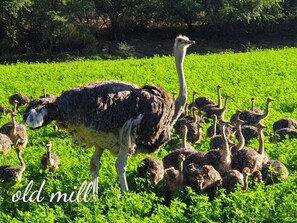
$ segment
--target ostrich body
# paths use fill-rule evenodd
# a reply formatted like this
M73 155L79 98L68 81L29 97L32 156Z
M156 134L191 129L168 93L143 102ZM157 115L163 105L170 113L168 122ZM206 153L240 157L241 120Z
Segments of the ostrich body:
M251 173L255 173L261 170L263 165L263 161L262 157L258 152L253 149L250 149L244 148L234 153L232 160L232 169L235 169L241 172L243 172L243 169L246 167L250 168L251 172Z
M255 125L262 121L263 120L267 117L270 111L270 103L274 100L270 98L267 98L266 105L266 109L264 114L259 114L255 112L248 110L241 111L241 113L239 117L241 120L246 121L246 124L249 125Z
M182 189L184 185L183 170L183 163L185 159L185 156L182 154L181 153L178 157L178 168L176 169L173 167L172 167L165 169L164 174L164 180L167 187L170 192L173 192L177 190Z
M205 153L200 151L199 150L198 152L191 154L187 156L184 162L184 167L185 167L191 164L195 164L195 165L200 167L200 168L204 165L205 161L204 162Z
M199 97L195 99L194 107L195 107L200 110L201 110L205 107L209 105L211 105L215 106L216 104L213 100L207 97L201 96L203 97Z
M280 129L279 128L276 132L275 130L275 134L279 135L281 140L283 140L287 138L285 137L292 138L297 138L297 131L291 128L284 128Z
M256 108L255 107L255 99L253 96L251 99L251 107L250 111L245 111L243 112L247 114L243 114L242 116L247 116L250 114L248 113L255 114L262 114L262 111L260 109ZM235 115L232 115L231 120L230 118L231 123L235 123L237 118L237 114L233 114Z
M271 184L280 182L286 180L289 174L287 167L281 162L277 160L271 160L266 163L266 164L262 169L262 177L265 184Z
M0 152L2 149L4 156L8 155L9 151L10 153L11 147L13 144L9 137L7 135L0 133Z
M16 104L14 103L17 102L16 110L18 110L20 106L22 106L27 104L31 101L30 100L26 95L20 93L16 93L18 94L11 95L8 100L10 101L8 102L12 105Z
M204 165L200 170L196 171L193 169L194 170L192 173L191 180L195 182L192 182L191 184L193 189L197 192L213 192L216 188L220 187L222 183L222 179L220 174L213 166L209 165ZM196 173L196 177L195 175Z
M140 177L145 178L147 173L148 174L149 174L151 182L152 181L156 186L164 177L164 168L163 163L161 160L154 158L150 157L146 157L148 158L143 159L140 165L138 166L137 171L137 175Z
M274 132L276 132L276 131L284 128L288 128L293 129L297 128L297 121L291 118L283 118L279 120L275 122L274 121L273 128Z
M222 88L219 84L217 87L218 99L218 103L216 104L209 104L205 106L202 108L200 109L204 111L209 108L214 107L221 109L222 107L222 103L221 88Z
M203 112L204 112L206 117L209 118L213 117L212 116L212 115L216 115L219 121L220 120L224 120L224 115L227 110L227 104L230 97L229 95L226 95L224 106L225 107L221 108L215 106L203 108Z
M25 171L26 167L23 159L21 155L21 150L19 149L17 149L17 155L21 165L21 167L16 167L9 165L0 166L0 181L2 181L10 186L12 186L21 181L23 172Z
M187 97L187 89L186 82L183 70L183 63L187 48L194 43L184 36L179 36L175 38L174 51L177 71L179 79L179 95L175 102L171 99L169 94L159 87L153 86L148 86L140 87L136 85L117 81L105 81L88 84L66 91L52 103L48 103L42 106L38 101L29 105L25 113L24 118L29 127L35 129L49 124L52 120L56 120L57 124L72 134L75 139L83 145L90 147L95 145L96 149L91 161L91 167L93 187L93 193L98 193L98 173L100 166L100 158L103 152L106 148L117 156L116 165L122 192L128 191L128 187L125 174L128 154L134 154L140 152L150 153L155 152L170 139L171 134L170 131L173 125L183 111Z
M211 165L222 175L224 175L227 171L231 169L231 152L229 146L228 141L226 137L225 130L225 124L220 125L220 126L223 138L223 147L221 151L221 149L217 149L211 150L210 151L206 153L204 158L205 160L205 164L210 165Z
M50 141L46 143L47 151L42 157L41 160L40 164L41 168L45 170L48 166L52 171L55 171L60 165L60 160L58 156L54 153L51 152L51 149L52 145L51 141Z
M239 184L243 191L246 191L248 187L248 178L250 170L248 168L244 168L242 173L237 170L232 169L228 171L225 177L223 177L222 182L222 187L226 189L228 193L229 192L234 192L237 186Z
M220 89L223 88L219 85L217 86L218 94L218 104L216 104L213 100L209 98L204 96L196 98L194 103L194 107L195 107L200 110L204 110L204 108L211 107L216 107L221 108L222 104L222 101Z

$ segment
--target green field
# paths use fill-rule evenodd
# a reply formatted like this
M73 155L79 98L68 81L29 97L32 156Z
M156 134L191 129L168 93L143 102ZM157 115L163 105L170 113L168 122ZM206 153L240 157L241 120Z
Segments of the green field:
M138 164L147 154L128 158L127 175L130 192L122 196L115 168L115 159L107 150L102 157L102 164L99 176L100 182L98 199L87 202L50 202L49 195L54 192L61 191L69 194L77 190L84 180L91 180L89 164L94 148L86 149L72 143L70 135L64 132L54 132L51 124L45 128L33 131L29 130L29 143L23 154L27 167L22 182L7 192L0 186L0 222L297 222L297 139L274 143L269 142L269 136L265 140L265 149L272 159L280 159L288 168L291 174L286 182L269 186L258 184L251 184L247 192L238 191L228 194L221 190L214 195L198 195L188 188L170 195L161 188L152 186L148 181L136 177L136 169ZM204 55L189 54L185 61L185 71L189 92L189 100L194 89L203 95L216 99L216 86L219 84L223 86L222 92L230 94L231 98L226 116L228 120L237 108L249 109L251 96L256 97L256 106L264 110L266 98L271 97L275 100L271 106L271 112L265 122L269 134L273 135L272 126L273 122L284 117L291 117L297 119L297 47L278 50L262 50L245 53L231 53ZM178 91L178 82L173 57L156 57L152 58L98 61L85 60L65 63L36 63L32 64L20 63L9 65L0 65L0 104L8 105L7 97L14 93L21 92L29 96L37 97L42 95L42 89L46 88L49 93L59 95L63 90L94 81L111 79L131 82L139 85L150 84L161 86L169 92ZM53 152L58 154L61 160L61 167L54 173L40 170L40 159L46 150L42 142L49 139L53 141ZM31 180L35 181L31 191L38 190L44 179L45 183L42 193L43 200L39 202L12 201L13 196L18 190L23 192ZM7 158L0 154L0 165L9 164L19 165L14 151ZM170 150L170 146L180 139L176 137L157 154L150 155L162 159ZM209 139L204 137L201 145L195 145L197 150L208 151ZM7 122L9 118L2 116L0 124ZM249 146L258 146L257 140L253 140ZM21 111L17 118L21 122ZM204 132L210 124L204 126Z

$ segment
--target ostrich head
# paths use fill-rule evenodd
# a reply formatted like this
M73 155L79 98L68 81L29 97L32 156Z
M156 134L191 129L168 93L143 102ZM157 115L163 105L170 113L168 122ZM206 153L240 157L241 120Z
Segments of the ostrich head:
M56 98L50 97L44 97L46 98L41 98L37 100L31 102L25 111L25 115L24 113L23 119L31 129L36 129L40 127L44 126L50 123L54 118L55 111L54 102Z
M195 43L195 41L190 40L187 36L179 35L178 35L175 40L174 46L175 54L177 50L178 51L182 51L186 50L189 46Z

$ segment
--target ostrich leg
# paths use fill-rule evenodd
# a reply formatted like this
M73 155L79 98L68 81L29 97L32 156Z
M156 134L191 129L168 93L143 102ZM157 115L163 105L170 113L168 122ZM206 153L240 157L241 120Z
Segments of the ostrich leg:
M126 179L126 173L125 175L127 162L128 152L130 150L126 150L120 149L117 160L116 161L116 167L118 176L120 181L122 194L128 191L128 185Z
M101 156L104 150L97 147L91 159L90 164L90 168L92 175L93 195L94 194L98 194L98 173L101 165L100 160Z

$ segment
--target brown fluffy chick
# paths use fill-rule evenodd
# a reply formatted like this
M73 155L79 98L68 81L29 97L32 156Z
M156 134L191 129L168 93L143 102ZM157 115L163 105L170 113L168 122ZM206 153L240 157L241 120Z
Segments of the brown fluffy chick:
M12 95L8 98L9 102L11 105L15 105L16 103L16 110L19 110L19 106L20 107L29 103L30 101L30 100L26 95L19 93Z
M60 161L59 157L55 154L51 152L52 143L53 142L49 141L46 143L47 151L41 158L41 160L40 164L41 168L45 170L48 166L52 171L55 171L60 165Z
M209 165L204 165L196 177L196 184L194 188L193 189L198 192L213 192L216 188L221 187L222 183L222 179L220 174L219 173L213 166Z
M14 146L24 149L27 145L28 141L28 137L25 125L16 122L16 104L18 103L15 103L14 112L11 112L12 121L5 124L0 128L0 133L7 135L10 139Z
M13 144L9 137L7 135L3 134L0 133L0 151L3 151L4 156L7 156L10 151L11 151L11 147Z
M6 165L0 166L0 181L1 181L9 187L12 186L21 181L22 177L23 174L26 168L25 163L21 155L21 150L17 148L16 152L21 165L20 167L16 167L11 165Z
M226 189L228 193L229 192L234 192L236 189L238 184L242 189L244 191L246 191L248 187L248 176L250 175L250 171L248 167L247 167L243 169L243 173L242 173L237 170L232 169L228 171L225 177L223 177L222 182L222 187Z
M183 167L183 163L185 159L185 155L184 154L180 154L178 157L178 161L179 165L177 170L173 167L172 167L165 169L164 176L164 178L165 184L169 192L173 192L177 190L182 189L184 185L184 178L183 173L184 175Z
M156 186L164 177L164 168L163 163L161 160L154 158L150 157L146 157L148 158L143 159L137 169L137 175L142 178L145 178L148 173L150 177L150 179Z
M269 184L278 183L287 179L289 174L287 167L281 162L277 160L271 160L266 163L266 164L262 169L262 177L265 184Z

